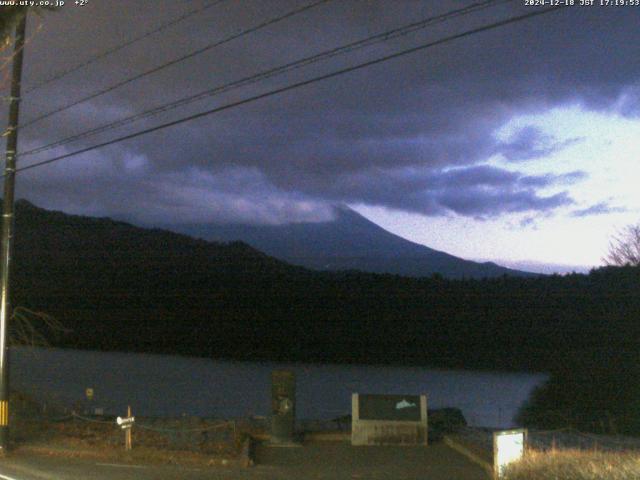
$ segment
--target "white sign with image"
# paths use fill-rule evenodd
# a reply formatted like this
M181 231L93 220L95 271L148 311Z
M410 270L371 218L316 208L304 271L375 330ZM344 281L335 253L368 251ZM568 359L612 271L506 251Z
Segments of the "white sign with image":
M526 440L527 429L518 429L498 432L494 432L494 471L497 478L503 478L505 467L513 462L520 460L524 456Z
M134 423L135 421L135 417L128 417L124 418L120 417L117 417L116 422L122 429L130 429Z

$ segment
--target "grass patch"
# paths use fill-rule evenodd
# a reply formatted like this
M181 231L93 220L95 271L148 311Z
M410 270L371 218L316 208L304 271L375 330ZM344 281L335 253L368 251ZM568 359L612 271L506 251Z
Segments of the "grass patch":
M177 442L165 433L133 428L133 451L124 451L124 432L113 423L89 423L76 420L53 422L42 420L18 420L14 421L12 433L12 450L39 454L74 458L76 457L123 463L168 464L203 467L210 466L229 466L244 465L245 461L241 454L242 442L248 435L244 432L230 435L225 438L194 436ZM187 428L192 425L179 425L178 421L171 425L172 421L164 420L164 426L174 426L179 433L179 428Z
M228 421L190 417L168 418L147 418L137 415L133 430L133 451L124 451L124 431L117 425L114 417L90 417L71 413L52 404L45 409L43 404L20 392L11 392L10 445L12 451L73 458L78 457L121 463L171 464L196 467L217 466L247 466L247 440L263 430L262 428L245 421Z
M504 478L508 480L605 480L635 480L640 478L640 452L627 452L619 453L573 450L567 450L544 452L529 450L524 459L509 466L506 470Z

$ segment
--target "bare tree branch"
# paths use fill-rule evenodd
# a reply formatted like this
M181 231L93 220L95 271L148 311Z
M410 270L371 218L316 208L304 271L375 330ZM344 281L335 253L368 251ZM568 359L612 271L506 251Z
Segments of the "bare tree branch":
M609 250L607 256L603 259L607 265L618 266L640 266L640 224L628 226L612 237L609 246Z
M70 330L64 327L62 323L57 320L53 317L43 312L33 311L24 307L18 307L13 310L10 325L9 340L11 345L42 346L50 346L49 342L47 338L51 335L55 335L63 333L68 333Z
M51 6L37 6L39 7L21 6L16 5L14 6L3 6L0 10L0 50L10 44L11 39L14 30L17 25L28 12L33 12L40 15L45 11L51 11L58 10L58 8Z

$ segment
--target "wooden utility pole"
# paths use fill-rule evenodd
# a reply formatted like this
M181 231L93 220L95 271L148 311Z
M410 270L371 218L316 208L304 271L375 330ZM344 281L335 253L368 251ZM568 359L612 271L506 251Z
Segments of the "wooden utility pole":
M9 113L6 144L6 156L4 174L3 211L2 222L2 236L0 258L0 423L0 454L5 454L8 448L9 434L9 389L8 324L11 316L10 309L10 270L14 222L14 203L16 159L18 136L19 111L22 69L26 27L26 11L16 28L14 42L11 89L9 101Z
M125 450L128 451L132 450L132 424L129 424L127 429L126 427L125 432ZM132 415L131 406L128 406L127 413L127 418L132 418Z

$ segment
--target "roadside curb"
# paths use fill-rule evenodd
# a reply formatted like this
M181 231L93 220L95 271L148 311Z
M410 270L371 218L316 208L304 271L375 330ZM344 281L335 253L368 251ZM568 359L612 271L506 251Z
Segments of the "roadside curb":
M317 441L340 442L349 442L351 439L351 435L349 432L331 431L326 432L308 432L304 433L304 441Z
M239 455L228 457L220 457L210 458L203 455L201 462L194 463L188 462L181 463L170 458L161 460L144 458L138 458L134 455L108 455L98 451L74 448L64 448L41 445L23 445L11 451L9 455L13 456L28 455L39 455L43 456L76 459L88 459L96 461L121 463L129 465L137 463L150 467L171 465L186 467L248 467L254 465L254 454L255 448L252 440L246 440L242 445Z
M446 434L443 439L444 443L449 447L461 454L484 469L491 479L493 478L494 470L492 463L484 459L479 455L461 443L455 440Z
M47 445L39 445L22 445L14 449L13 452L19 454L30 454L50 456L55 456L73 458L86 458L98 460L109 460L113 457L93 450L78 448L52 447Z

